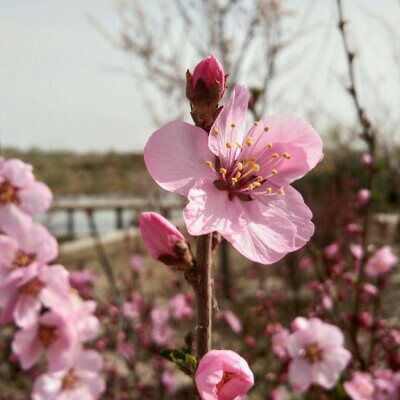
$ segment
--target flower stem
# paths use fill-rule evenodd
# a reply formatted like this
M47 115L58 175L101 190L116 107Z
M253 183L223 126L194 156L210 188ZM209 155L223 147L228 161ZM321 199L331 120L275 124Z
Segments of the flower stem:
M197 317L196 324L196 333L197 355L199 359L204 356L207 352L211 350L212 336L212 254L211 250L212 246L212 233L199 236L197 239L196 253L197 257L197 274L198 278L197 283L197 287L195 288L196 296Z

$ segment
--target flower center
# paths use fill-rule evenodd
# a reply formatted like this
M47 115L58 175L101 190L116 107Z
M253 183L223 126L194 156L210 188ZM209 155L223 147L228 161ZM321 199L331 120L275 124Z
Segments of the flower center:
M18 202L17 195L17 189L13 186L7 181L6 181L0 184L0 203L6 204L9 203L16 203Z
M217 389L217 393L220 391L223 386L237 375L238 374L232 373L228 373L230 372L223 371L223 376L220 382L216 385Z
M19 289L19 293L26 295L31 295L29 296L37 297L37 296L45 285L36 277L37 278L34 278L26 284L20 287Z
M312 342L306 346L305 351L304 357L311 363L314 363L322 361L322 351L318 345L316 343Z
M50 345L57 340L59 336L59 332L57 327L56 326L52 326L40 325L38 331L38 337L43 346L47 348Z
M362 396L368 397L372 395L374 391L374 388L363 383L357 382L355 386L356 386L357 389Z
M62 381L62 390L71 390L75 388L77 382L77 378L73 371L69 371L65 376Z
M23 250L18 250L13 261L11 265L11 269L15 269L28 266L30 264L34 261L35 257L35 255L31 254L27 254L22 251Z

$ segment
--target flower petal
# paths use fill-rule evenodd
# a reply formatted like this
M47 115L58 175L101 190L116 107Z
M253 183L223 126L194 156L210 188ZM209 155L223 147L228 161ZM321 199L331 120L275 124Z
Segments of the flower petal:
M200 235L212 232L217 231L224 235L236 234L244 231L244 222L241 217L243 213L242 202L236 196L230 201L228 197L228 192L217 189L211 181L202 181L190 190L188 195L189 203L184 210L184 218L188 231L192 235Z
M257 199L261 202L292 222L296 228L296 233L294 246L293 250L303 247L310 239L314 232L314 224L311 222L312 214L310 210L304 202L301 194L291 186L286 186L284 189L284 195L274 196L259 196Z
M222 161L228 160L231 153L236 147L236 141L241 143L245 134L247 110L248 106L249 95L246 89L242 85L237 85L231 98L222 110L211 128L208 141L209 147L214 154L220 157ZM232 149L227 148L227 144L228 142L232 144ZM235 127L231 126L235 123Z
M296 227L291 221L274 210L263 204L255 200L247 202L243 202L243 207L245 207L245 211L242 217L245 222L244 229L246 230L242 233L224 236L237 250L250 260L264 264L271 264L279 260L289 252L295 250L295 243Z
M300 391L305 391L309 386L311 382L311 367L309 363L305 359L301 358L296 358L290 363L289 368L289 380L294 389Z
M26 214L19 209L15 204L7 204L0 207L0 230L13 237L18 237L28 231L32 225L32 221L31 217Z
M20 202L20 206L23 211L30 215L38 213L42 213L48 209L51 203L52 199L52 194L48 186L41 182L35 182L27 188L21 189L18 193L18 198Z
M147 168L150 174L157 183L165 189L174 192L187 196L190 188L193 187L197 180L213 175L213 172L206 165L206 161L213 161L215 157L208 147L208 134L202 129L180 121L174 121L165 125L161 128L153 133L146 145L144 151L144 157Z
M250 157L255 156L260 166L260 174L264 176L269 176L272 169L276 169L278 173L267 178L272 182L279 186L287 185L303 176L314 167L322 158L322 141L319 135L310 124L298 117L289 115L276 115L264 118L255 126L249 132L247 137L252 137L253 141L253 145L242 155ZM282 156L285 152L290 155L290 159ZM274 153L278 154L278 158L273 160L272 156ZM264 129L268 129L267 133Z

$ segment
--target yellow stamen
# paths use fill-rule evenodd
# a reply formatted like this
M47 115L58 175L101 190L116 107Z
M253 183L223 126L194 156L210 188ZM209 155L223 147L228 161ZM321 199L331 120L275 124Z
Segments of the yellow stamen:
M232 143L231 142L227 142L226 145L226 146L229 150L232 146Z
M292 158L291 157L291 155L289 153L285 152L281 155L285 158L288 159Z
M212 167L212 162L210 161L206 161L206 166L210 168Z
M260 168L261 167L257 164L256 163L253 167L253 171L257 173L259 172Z
M272 156L272 158L276 159L277 157L278 159L279 155L278 153L274 153Z
M256 187L262 186L261 185L261 183L259 182L255 182L252 184Z
M266 191L268 194L272 193L272 187L271 189L270 187L266 189Z
M215 128L214 132L217 136L218 135L220 134L220 130L216 129Z
M228 172L227 171L225 168L220 168L220 170L219 170L222 175L224 175Z
M247 163L248 162L248 158L246 157L244 157L243 160L244 163Z
M257 160L256 157L252 157L250 160L250 161L255 162Z
M237 174L235 176L236 179L239 179L241 177L241 173L239 172L237 172Z
M277 190L277 194L280 195L284 194L284 191L282 189L278 189L280 190Z
M249 190L253 190L254 189L254 185L252 184L251 184L246 188Z
M233 122L231 125L232 128L235 128L236 126L235 122L234 124Z
M255 126L259 126L259 122L257 121L255 121L254 124Z
M237 165L237 167L239 171L243 169L243 164L239 162Z
M250 146L248 147L252 146L253 142L253 139L249 137L249 138L246 139L246 142L247 146Z
M264 131L267 132L269 131L269 127L265 126L267 127L264 127Z
M257 179L260 183L263 179L263 177L262 176L258 176Z
M240 149L242 149L242 145L238 142L236 142L237 147Z
M270 143L266 146L270 149L272 148L272 143Z
M237 183L238 180L236 179L238 178L232 177L231 180L233 183Z
M275 175L279 172L275 169L273 169L271 172L271 174Z

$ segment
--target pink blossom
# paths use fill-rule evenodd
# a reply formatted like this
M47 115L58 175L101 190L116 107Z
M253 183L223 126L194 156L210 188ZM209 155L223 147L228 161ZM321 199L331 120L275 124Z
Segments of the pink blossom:
M166 307L154 307L151 312L151 319L153 324L158 326L162 326L167 324L169 320L170 316L169 311Z
M43 212L49 207L52 199L52 195L48 187L44 184L40 182L36 182L32 173L32 166L17 159L11 159L2 162L0 169L0 230L9 234L17 235L24 231L31 223L29 216Z
M363 166L368 168L372 166L373 164L373 156L372 158L371 154L365 153L361 155L361 163Z
M287 253L303 246L314 232L314 227L310 220L312 215L298 192L290 186L291 182L303 176L322 159L322 142L315 130L302 119L291 116L271 116L258 121L245 136L245 125L248 96L247 90L238 85L231 100L227 103L217 118L209 134L200 128L178 121L171 122L154 133L145 147L144 156L148 170L157 183L164 188L188 197L189 202L184 211L184 219L190 235L200 235L215 231L219 232L240 252L251 260L267 264L277 261Z
M371 400L375 399L374 394L375 391L371 375L367 373L358 372L354 372L351 381L344 382L344 388L346 393L350 396L352 400Z
M125 318L134 320L140 317L143 306L143 301L140 296L141 295L135 294L134 293L131 297L131 301L124 303L123 308L123 314Z
M165 348L166 347L171 347L172 343L172 340L175 332L171 327L167 326L157 326L157 325L152 328L151 335L151 339L157 346Z
M97 278L89 268L83 268L85 269L74 271L70 271L69 277L71 286L76 290L82 295L86 297L91 297L92 292L92 288L95 283Z
M188 303L186 298L184 294L176 294L170 301L170 306L171 316L175 321L185 320L191 317L192 313L192 310Z
M144 243L152 258L163 262L168 265L182 266L183 269L187 269L192 261L189 256L190 253L187 241L179 230L166 219L157 213L151 212L145 212L141 214L140 221L140 227Z
M238 334L242 332L242 324L240 320L232 311L228 310L226 311L222 311L218 313L218 319L222 319L226 322L233 332L237 333Z
M202 400L239 400L247 393L254 383L254 379L253 374L245 360L237 354L228 350L212 350L202 357L199 363L195 376L195 382L199 393Z
M177 391L178 382L175 376L171 371L166 370L162 372L161 377L161 381L164 387L165 387L168 394L173 394Z
M327 389L331 389L338 380L341 373L347 365L351 357L350 352L343 347L344 338L342 333L337 327L323 322L317 318L312 318L307 321L307 326L291 334L287 340L287 350L292 360L289 366L289 379L294 389L300 391L306 391L312 383Z
M272 390L269 394L268 400L288 400L290 399L289 394L287 390L284 386L280 386L277 388Z
M144 263L143 258L141 255L137 254L132 254L131 258L130 259L130 266L134 272L140 273L143 269L144 267Z
M272 341L272 350L277 357L285 362L288 358L286 347L287 340L289 336L289 331L283 328L279 330L274 334L273 334L271 339Z
M4 324L11 322L13 318L19 327L24 327L33 324L37 318L42 305L50 308L57 302L62 301L67 298L70 288L68 276L68 272L63 266L59 265L50 267L46 265L39 265L35 263L26 268L17 270L8 276L0 286L0 307L2 307L2 313L0 323Z
M366 189L360 189L357 193L357 203L359 207L362 207L368 204L371 198L371 194L370 190Z
M385 274L391 270L395 265L397 263L398 259L393 252L390 246L386 245L375 252L368 260L366 264L365 270L366 274L372 277L376 277Z
M58 254L58 244L54 237L50 234L46 228L38 224L32 224L16 236L12 236L0 235L0 282L9 274L21 268L29 266L34 262L41 264L45 264L54 260Z
M339 254L340 248L340 247L338 243L333 243L326 247L325 247L323 251L324 255L326 258L331 260L337 258L335 257Z
M32 400L75 400L79 399L86 400L97 400L105 389L105 384L104 379L98 374L103 366L102 358L97 352L90 350L77 353L74 361L70 368L57 372L49 373L41 375L36 379L33 387Z
M22 367L25 370L30 368L37 363L41 354L46 353L48 367L51 372L56 372L68 368L75 356L78 346L76 331L71 323L58 313L54 311L50 311L45 313L33 324L17 331L12 342L12 350L18 357Z

